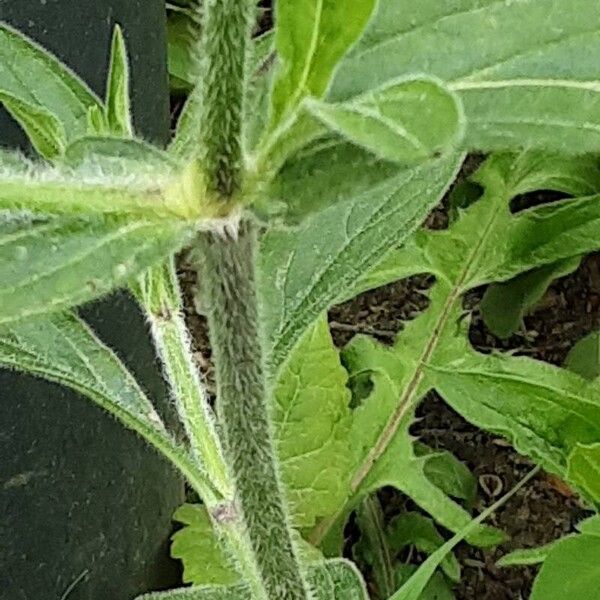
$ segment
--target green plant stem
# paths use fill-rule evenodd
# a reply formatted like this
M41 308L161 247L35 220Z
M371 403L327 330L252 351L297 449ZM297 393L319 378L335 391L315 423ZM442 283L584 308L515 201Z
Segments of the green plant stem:
M199 50L201 65L200 73L201 109L199 125L199 142L200 162L207 179L207 192L229 199L241 186L242 160L242 129L247 55L251 29L255 15L255 3L248 0L206 0L203 4L203 21L202 37Z
M161 266L151 269L144 277L139 295L147 313L156 347L175 400L178 414L184 426L193 454L201 468L205 470L212 484L224 498L232 498L232 491L216 431L213 412L206 397L193 356L188 332L183 318L181 296L172 258Z
M225 436L224 451L233 477L243 525L254 555L266 599L305 600L311 597L304 581L292 540L276 464L276 458L266 399L265 371L259 327L255 271L256 233L252 224L247 221L241 224L236 238L212 233L201 234L199 241L200 260L199 269L202 300L207 309L211 342L217 377L218 415Z

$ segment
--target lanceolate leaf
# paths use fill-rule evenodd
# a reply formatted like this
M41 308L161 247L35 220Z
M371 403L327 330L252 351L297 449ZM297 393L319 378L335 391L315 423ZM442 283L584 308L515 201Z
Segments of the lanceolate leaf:
M600 16L596 0L571 0L567 10L563 0L457 0L442 2L435 0L381 0L377 14L361 40L341 63L329 95L332 101L348 100L398 77L425 75L439 78L460 95L465 108L467 126L465 146L470 149L515 149L519 147L535 147L579 154L600 149L600 46L598 39Z
M433 206L438 202L453 179L461 162L460 156L427 163L415 169L400 172L393 164L376 162L366 153L345 145L337 145L300 158L279 176L272 193L274 199L297 198L298 207L314 201L317 191L327 209L308 218L295 230L272 230L263 238L260 261L263 283L261 290L265 312L264 316L270 355L271 373L275 373L304 331L358 279L376 265L393 245L401 243L424 219ZM371 161L370 168L365 168L365 161Z
M66 135L64 129L58 119L45 109L38 105L24 101L6 92L0 91L0 100L8 111L19 123L28 137L35 150L44 158L52 159L61 154L66 144Z
M57 311L83 303L124 285L134 276L182 246L191 232L189 227L180 221L128 219L123 217L102 215L82 217L68 216L45 217L24 213L0 212L0 279L3 283L0 293L0 324Z
M61 125L69 141L87 132L88 111L95 107L101 108L101 103L82 80L44 49L21 33L3 23L0 27L0 91L8 94L15 99L49 112Z
M458 144L464 126L462 108L454 95L437 82L426 80L413 79L404 81L392 82L345 103L333 104L313 100L306 103L307 109L330 129L356 144L364 147L380 158L406 165L415 164L445 154Z
M361 35L373 11L375 0L307 0L299 4L290 0L276 0L276 49L281 62L272 95L273 117L277 123L288 110L295 108L304 96L322 97L328 86L337 63Z
M127 52L121 27L117 25L115 28L112 41L111 54L107 86L105 116L112 135L123 137L130 137L133 133L129 93L129 68Z

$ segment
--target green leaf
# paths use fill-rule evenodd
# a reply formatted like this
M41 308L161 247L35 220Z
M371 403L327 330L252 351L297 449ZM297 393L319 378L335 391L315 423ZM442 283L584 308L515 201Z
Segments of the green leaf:
M388 600L420 600L422 594L432 577L444 558L452 551L454 547L464 539L471 533L486 519L496 510L508 500L530 480L538 471L538 469L534 469L513 488L499 500L482 512L477 518L473 520L437 550L425 561L402 587Z
M391 520L387 529L387 536L390 547L398 555L406 546L413 546L420 552L431 554L444 544L445 540L436 528L432 520L417 512L410 511L402 513ZM449 553L440 564L441 569L454 582L460 581L460 566L453 554Z
M64 129L58 119L49 112L38 105L24 101L8 93L0 91L0 100L7 110L21 126L28 137L35 150L43 157L50 160L60 155L63 151L66 144L66 138Z
M455 600L455 597L447 580L440 572L435 572L419 596L419 600ZM396 579L397 583L396 588L400 588L403 582L409 579L416 572L418 567L412 564L398 564L396 567Z
M578 268L582 257L571 257L522 274L506 282L489 285L484 295L480 305L481 314L486 325L492 333L501 338L507 338L520 328L524 316L543 296L552 282L556 279L569 274Z
M199 23L185 12L171 12L167 19L168 67L171 83L171 90L177 93L188 93L192 90L199 75L199 69L195 54L200 32Z
M47 111L60 123L68 140L72 140L79 136L86 134L88 125L88 112L94 107L103 108L100 101L83 81L51 54L20 32L5 24L0 24L0 91L9 95L13 98L38 109Z
M417 3L406 0L381 0L377 13L361 40L340 64L329 97L334 101L346 100L377 87L394 78L423 75L439 78L460 95L465 108L467 126L465 148L485 150L526 147L580 154L600 150L600 46L596 38L600 20L596 0L570 0L567 11L563 0L514 1L510 0L424 0Z
M415 169L401 171L388 163L364 164L365 153L345 145L324 150L303 158L280 174L272 193L274 198L296 198L299 206L314 201L316 190L328 208L310 217L295 230L273 228L262 238L260 264L263 282L261 289L265 328L269 347L271 372L275 373L304 331L352 285L366 272L373 268L393 245L400 243L423 221L432 207L439 201L456 174L462 158L455 157L429 162ZM324 170L322 164L328 164L330 168Z
M275 431L275 440L278 451L281 476L284 482L292 521L296 527L313 527L317 518L331 514L346 497L348 488L347 476L351 461L351 451L348 440L351 418L349 405L350 393L346 386L347 374L341 365L338 353L333 345L326 320L322 317L301 339L280 374L273 394L272 419Z
M129 64L126 46L121 27L116 25L114 31L112 41L110 62L107 85L105 114L108 125L112 134L122 137L131 137L133 133L133 127L131 116L129 81Z
M174 515L174 519L185 526L172 536L171 554L173 558L180 559L184 566L183 583L194 583L228 585L239 583L239 575L226 555L218 539L215 535L206 509L203 505L185 504L178 509Z
M516 157L500 156L490 159L473 178L485 188L480 200L470 205L446 231L418 231L385 259L385 278L372 271L366 278L379 282L394 275L394 259L401 274L427 272L435 276L428 310L406 325L391 348L363 336L356 336L344 351L344 364L352 377L369 375L373 391L354 412L351 447L356 448L357 460L350 480L353 498L388 484L404 492L445 527L458 531L466 514L426 477L423 466L426 458L415 456L408 431L417 405L428 390L435 389L463 416L480 427L506 436L519 450L561 477L566 477L567 459L576 442L589 443L600 442L600 389L566 371L541 362L504 355L483 355L474 351L467 340L468 324L463 320L462 295L474 287L499 279L510 278L537 265L584 254L598 247L600 206L597 197L575 198L512 215L509 208L512 197L556 182L556 164L547 174L538 155L523 154ZM322 520L309 537L313 543L322 543L338 531L345 508L340 508L337 519ZM487 543L484 535L478 542Z
M48 216L0 211L0 279L3 283L0 293L0 324L57 311L81 304L123 286L137 274L181 247L192 232L189 226L180 221L131 219L120 216Z
M572 371L589 380L596 380L600 375L600 332L593 332L577 342L569 352L565 361L565 367Z
M600 443L585 444L586 440L582 437L574 446L573 450L568 458L567 476L569 481L573 483L598 505L600 505Z
M571 600L589 600L595 597L600 586L600 538L595 536L583 535L564 538L550 553L546 559L534 584L531 595L531 600L563 600L567 598Z
M344 103L332 104L315 100L305 102L307 109L331 130L358 145L367 149L380 158L406 165L416 164L448 153L458 145L464 125L461 105L456 97L436 81L419 79L392 82Z
M497 561L496 565L500 567L523 566L536 565L544 562L550 553L564 538L560 539L538 547L525 549L518 549L507 554Z
M468 467L451 453L444 450L434 450L422 444L416 443L415 448L416 456L426 456L426 461L424 467L424 472L428 479L450 496L465 500L469 506L474 503L477 492L477 480Z
M372 494L364 499L356 511L356 522L360 530L360 538L353 548L353 555L367 564L371 571L371 577L375 583L380 597L387 598L395 591L394 557L389 547L384 524L384 516L381 504L376 494Z
M600 536L600 515L596 514L588 518L577 524L576 529L583 534L595 536Z
M185 450L172 438L155 409L136 381L112 350L102 343L85 323L75 315L69 312L0 326L0 365L37 376L66 386L89 398L139 434L182 470L197 489L202 489L206 484Z
M287 111L294 109L305 96L322 97L328 86L337 63L361 35L374 9L375 0L309 0L300 6L291 0L277 0L276 7L277 22L275 43L280 65L272 94L273 119L278 123ZM349 10L352 16L348 18Z
M314 600L368 600L364 583L360 574L352 563L343 559L334 559L323 562L313 563L308 569L307 577L314 594ZM230 586L218 585L203 585L195 587L141 595L137 600L252 600L252 596L248 589L241 585Z

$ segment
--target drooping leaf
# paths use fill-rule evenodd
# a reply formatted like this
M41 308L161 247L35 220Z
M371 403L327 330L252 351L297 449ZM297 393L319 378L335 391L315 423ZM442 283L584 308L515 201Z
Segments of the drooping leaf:
M304 96L322 97L328 87L335 68L338 62L361 35L374 9L375 0L359 0L352 2L345 0L307 0L299 4L290 0L276 0L276 32L275 43L280 65L272 94L273 117L275 122L279 121L288 110L295 108Z
M484 295L480 305L483 320L492 333L501 338L508 338L521 326L524 315L542 298L552 281L569 274L578 268L581 261L581 257L571 257L522 274L508 281L490 285Z
M586 440L582 437L576 443L568 459L567 475L569 481L585 492L586 496L594 501L596 505L600 505L600 443L596 443L586 444Z
M169 457L193 469L190 459L169 434L157 412L136 381L113 351L103 344L83 321L72 313L67 312L21 322L0 325L0 366L35 375L67 386L89 398L139 434Z
M305 102L307 109L331 130L354 143L367 149L380 158L406 165L416 164L448 153L458 144L464 128L462 108L456 97L436 81L422 79L414 79L390 83L362 95L347 102L336 104L313 100Z
M439 201L456 174L462 158L455 157L429 162L420 167L400 172L394 164L371 162L368 169L363 161L370 155L345 145L339 146L302 158L279 176L273 191L273 198L295 198L301 211L303 204L313 202L317 193L326 209L308 218L296 230L272 229L262 240L260 263L263 281L261 289L266 333L269 347L271 372L275 373L304 331L366 272L373 268L393 245L401 243L424 219L432 207Z
M192 232L190 226L179 220L146 220L106 215L80 217L64 215L55 217L2 211L0 215L0 278L3 284L0 294L0 324L58 311L81 304L124 285L137 274L181 247Z
M589 380L596 380L600 375L600 332L593 332L580 340L574 345L567 356L565 363L565 367L574 372Z
M588 600L595 597L600 586L600 537L588 535L568 536L554 547L546 558L538 576L534 583L531 595L531 600Z
M563 0L464 0L440 1L381 0L378 11L361 40L340 64L329 96L332 101L347 100L398 77L425 75L439 78L460 95L465 108L467 126L465 144L467 148L485 150L533 147L579 154L600 149L600 95L600 47L597 36L600 19L596 0L572 0L566 12Z
M341 365L338 353L334 347L325 319L321 318L302 338L294 350L289 361L281 372L274 390L271 411L282 479L284 483L292 521L299 528L313 527L318 517L329 515L347 495L348 485L347 477L351 460L351 451L348 441L351 415L349 407L350 395L346 386L347 374Z
M101 102L81 79L47 51L20 32L5 24L0 24L0 91L9 95L15 99L49 113L60 123L69 141L87 132L89 110L95 107L102 109Z
M133 136L133 126L131 116L129 81L129 64L125 41L121 27L116 24L113 35L107 85L105 115L110 130L113 135L127 138Z
M0 101L17 122L21 125L35 150L44 158L51 160L61 154L66 144L66 137L64 129L56 117L41 106L27 102L6 92L0 91Z

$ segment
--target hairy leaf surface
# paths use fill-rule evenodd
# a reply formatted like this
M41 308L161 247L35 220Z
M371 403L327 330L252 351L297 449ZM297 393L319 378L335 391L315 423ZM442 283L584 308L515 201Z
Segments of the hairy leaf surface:
M375 0L304 0L299 4L290 0L277 0L276 6L277 24L275 45L281 65L277 75L272 95L273 114L275 121L279 121L287 110L296 106L304 96L322 97L328 86L337 63L362 33L376 4Z
M10 94L14 98L22 102L48 112L61 124L68 140L86 134L88 125L88 112L94 108L102 109L101 102L83 81L51 54L20 32L5 24L0 24L0 91Z
M461 156L430 162L415 169L400 171L395 165L373 161L368 154L347 145L336 144L333 148L318 150L300 158L281 174L273 191L274 198L296 198L299 206L314 201L317 190L326 209L308 218L296 229L272 229L262 240L260 265L263 281L261 288L267 342L269 346L271 373L275 373L305 330L350 287L377 264L393 245L400 243L419 226L433 206L438 202L453 179L461 161Z
M465 148L483 150L534 147L580 154L600 149L600 15L596 0L571 0L566 11L564 0L424 0L417 3L406 0L381 0L377 13L361 40L341 63L330 92L330 100L346 100L377 87L394 78L423 75L437 77L459 94L465 109L467 125Z

